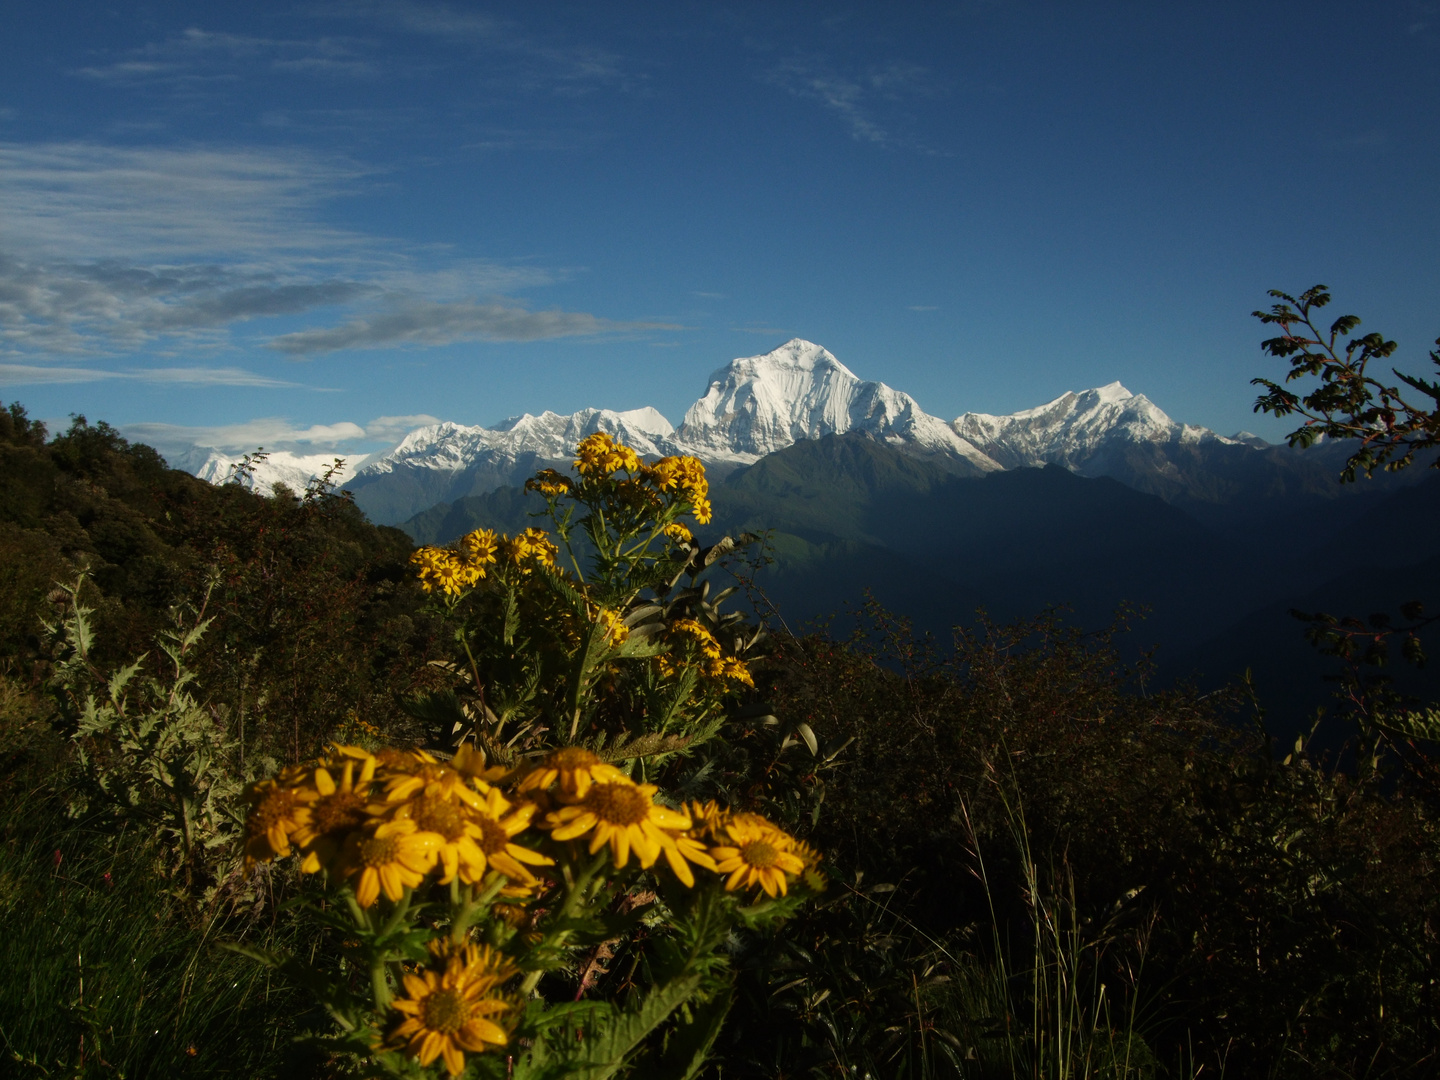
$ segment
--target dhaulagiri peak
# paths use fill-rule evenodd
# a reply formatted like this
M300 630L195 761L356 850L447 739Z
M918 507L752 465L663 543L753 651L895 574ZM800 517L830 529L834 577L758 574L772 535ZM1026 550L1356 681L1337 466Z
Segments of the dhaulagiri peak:
M1094 389L1066 393L1044 404L1005 416L968 412L950 422L924 412L914 398L881 382L862 380L825 347L797 336L766 353L734 359L710 374L705 393L688 409L678 429L651 406L622 411L588 408L566 416L549 411L512 417L491 427L446 422L415 429L387 452L349 459L351 482L362 486L394 471L457 475L480 469L477 490L521 482L537 462L566 465L580 439L603 430L644 456L691 454L724 473L801 441L855 431L911 454L935 459L960 474L979 475L1022 466L1058 464L1079 470L1104 447L1129 442L1180 444L1212 440L1260 445L1255 436L1222 439L1210 430L1177 423L1142 395L1134 394L1117 381ZM255 478L266 482L270 471L284 471L284 480L294 487L311 462L278 451ZM203 466L192 470L208 479L221 479L231 465L230 455L211 450Z

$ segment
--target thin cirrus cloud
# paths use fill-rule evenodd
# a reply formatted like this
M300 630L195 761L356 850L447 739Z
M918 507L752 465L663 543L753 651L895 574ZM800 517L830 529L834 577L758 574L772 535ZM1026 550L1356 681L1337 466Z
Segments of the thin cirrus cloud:
M298 388L301 384L271 378L237 368L211 368L189 367L114 370L53 365L32 365L0 363L0 385L72 384L116 380L198 388L211 387Z
M772 67L762 78L798 98L819 103L842 122L853 140L878 146L912 150L932 155L937 151L912 137L895 130L895 125L881 120L881 113L908 99L933 96L940 91L928 71L918 66L897 64L871 70L861 75L845 74L816 59L796 59Z
M208 84L232 84L244 71L258 66L276 71L351 78L377 75L374 65L357 52L357 44L329 37L314 39L282 39L212 32L192 27L167 38L130 50L112 62L75 69L72 73L83 78L119 85L167 84L191 93Z
M411 297L395 306L393 310L335 327L306 330L277 337L269 343L272 348L295 357L307 357L347 349L364 349L398 345L445 345L468 340L523 342L566 337L608 335L628 332L681 329L675 324L656 322L623 322L604 319L590 314L555 310L533 311L505 304L465 302L439 303Z
M363 426L351 421L312 425L301 429L285 418L262 418L238 424L205 427L155 423L127 424L122 430L126 436L164 449L198 446L232 451L249 450L262 446L274 448L303 447L327 449L354 442L394 442L415 429L441 422L427 413L404 416L382 416Z
M675 328L669 323L614 321L583 312L533 311L514 303L482 302L474 298L551 284L555 275L537 267L459 258L436 264L436 253L321 223L317 209L365 184L368 171L351 161L302 151L190 148L120 148L77 143L30 145L0 143L0 206L5 207L0 252L0 355L18 359L129 353L160 339L225 348L236 324L258 319L302 316L336 308L325 325L261 339L293 358L390 345L434 345L466 340L521 341Z

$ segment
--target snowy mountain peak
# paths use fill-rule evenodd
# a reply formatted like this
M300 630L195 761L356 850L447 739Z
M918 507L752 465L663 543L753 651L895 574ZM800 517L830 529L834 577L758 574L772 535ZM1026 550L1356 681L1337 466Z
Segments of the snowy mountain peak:
M1213 440L1229 442L1207 429L1177 423L1144 396L1130 393L1119 381L1092 390L1066 393L1043 405L1004 416L968 412L955 420L952 428L1006 468L1058 464L1087 474L1104 467L1102 450L1118 443L1172 444Z
M923 412L913 398L881 383L862 381L826 349L798 337L765 354L739 358L712 374L706 394L690 408L675 436L677 443L704 459L745 464L801 440L858 430L886 442L906 444L920 452L946 454L961 459L978 471L992 471L998 467L942 421Z

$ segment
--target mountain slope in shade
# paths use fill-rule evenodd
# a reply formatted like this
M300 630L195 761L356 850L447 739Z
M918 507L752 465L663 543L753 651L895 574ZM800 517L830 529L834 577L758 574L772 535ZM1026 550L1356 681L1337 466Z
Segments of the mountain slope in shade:
M952 472L975 476L1001 467L940 419L923 412L913 398L878 382L862 381L822 346L797 338L766 354L736 359L711 375L707 393L688 410L674 441L678 447L707 461L748 464L797 442L857 431L912 453L940 458Z

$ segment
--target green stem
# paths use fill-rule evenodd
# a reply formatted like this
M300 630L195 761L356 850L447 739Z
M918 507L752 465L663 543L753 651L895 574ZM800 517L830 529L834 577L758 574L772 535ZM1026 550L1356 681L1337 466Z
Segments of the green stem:
M458 879L452 883L452 917L450 941L457 946L464 943L468 935L469 928L488 907L508 881L504 876L497 875L496 879L482 892L476 893L473 886L466 886L464 899L459 898Z
M555 921L564 922L572 916L578 904L585 898L591 884L608 860L608 851L603 847L574 880L569 880L568 866L566 870L567 886L566 895L555 917ZM528 997L535 989L544 973L544 969L536 969L527 974L520 987L521 998ZM563 928L556 931L553 938L543 943L557 949L563 947L569 936L569 931Z

